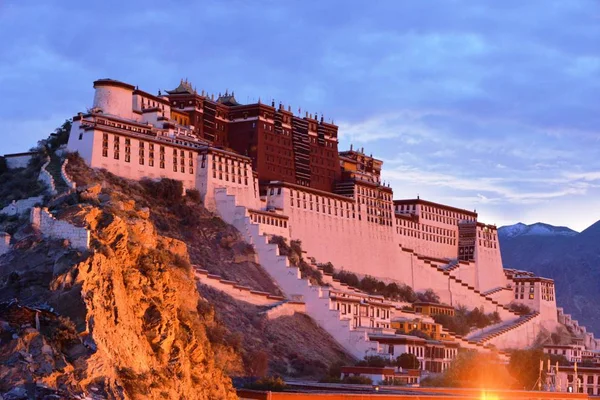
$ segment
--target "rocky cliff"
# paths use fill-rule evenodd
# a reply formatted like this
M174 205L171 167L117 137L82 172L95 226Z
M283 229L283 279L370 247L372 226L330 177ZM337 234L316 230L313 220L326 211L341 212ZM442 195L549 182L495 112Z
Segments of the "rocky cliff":
M197 292L185 242L157 234L147 204L141 205L110 183L105 182L75 193L57 198L46 204L57 219L88 228L91 234L90 249L76 252L65 240L50 240L29 224L27 218L4 220L0 230L9 230L13 238L12 250L0 258L0 391L7 399L52 393L62 398L74 398L85 395L91 398L140 399L230 399L237 398L225 370L235 364L237 355L224 344L211 345L206 332L214 322L205 301Z

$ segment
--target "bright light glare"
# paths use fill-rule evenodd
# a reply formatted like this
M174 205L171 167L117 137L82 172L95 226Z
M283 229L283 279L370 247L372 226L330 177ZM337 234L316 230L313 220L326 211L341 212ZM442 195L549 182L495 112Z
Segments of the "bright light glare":
M481 395L481 400L500 400L498 396L496 394L492 393L488 393L484 391L483 391Z

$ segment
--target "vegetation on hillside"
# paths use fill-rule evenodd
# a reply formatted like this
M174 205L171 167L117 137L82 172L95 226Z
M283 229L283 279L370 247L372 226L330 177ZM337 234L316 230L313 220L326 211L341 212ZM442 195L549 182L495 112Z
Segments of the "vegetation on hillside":
M521 303L511 302L508 306L510 310L518 314L523 315L527 315L532 313L533 311L531 308L526 305Z
M307 279L313 284L318 285L323 285L322 275L320 271L314 268L304 259L303 255L302 244L300 240L291 240L288 246L287 239L281 236L273 235L269 240L269 242L278 245L280 255L288 257L291 266L298 267L301 273L302 278Z
M185 197L182 182L165 178L159 181L147 179L138 182L121 178L103 170L93 170L87 167L82 159L75 154L69 154L68 172L80 187L84 187L91 182L100 182L110 191L112 187L120 192L125 200L133 200L142 207L147 207L150 211L150 219L160 234L183 241L187 244L191 263L209 271L224 278L255 289L278 295L282 294L270 277L256 262L253 248L244 241L237 230L224 222L200 204L200 197L196 190L187 190Z
M28 166L24 168L12 169L6 169L0 172L0 209L11 203L13 201L43 194L47 188L42 182L38 181L38 177L43 160L42 155L32 157Z
M445 315L434 315L433 317L436 323L438 323L450 331L462 336L466 335L473 329L480 329L501 322L500 315L496 312L486 314L478 308L475 308L470 311L464 306L460 306L455 309L455 316Z
M241 366L240 355L233 347L234 341L221 342L215 338L219 323L208 313L196 289L186 246L176 239L159 235L149 217L152 213L145 206L154 200L143 185L127 181L117 182L109 178L80 181L80 191L51 199L46 204L58 219L90 229L90 251L78 251L71 248L67 240L49 240L24 220L14 233L14 249L0 258L0 302L10 302L15 306L0 308L0 325L6 337L0 344L0 363L3 367L0 394L27 381L36 382L61 393L60 398L83 397L92 393L101 398L236 398L230 381L225 375ZM124 192L135 192L139 203ZM38 317L42 309L44 318Z
M274 374L289 377L322 377L334 364L350 365L352 360L332 337L322 329L309 317L303 314L296 314L269 320L262 313L269 307L256 306L236 300L225 294L209 287L200 285L198 289L214 310L216 319L228 330L223 332L222 337L234 335L240 338L240 350L246 374L260 378L268 374Z
M417 301L435 303L440 303L440 298L433 290L429 289L423 292L416 293L411 287L405 284L392 282L387 284L383 281L368 275L361 279L355 274L351 272L343 270L337 271L330 262L325 264L321 265L323 272L332 274L333 278L338 280L342 283L370 294L383 296L390 300L408 302L413 303Z

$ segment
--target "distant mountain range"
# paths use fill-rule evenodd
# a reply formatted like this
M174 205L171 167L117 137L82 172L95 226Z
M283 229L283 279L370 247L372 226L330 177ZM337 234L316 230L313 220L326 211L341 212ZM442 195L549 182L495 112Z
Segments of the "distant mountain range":
M520 223L513 225L500 227L498 231L504 267L531 271L540 276L555 279L558 306L562 307L590 331L600 337L600 220L587 229L579 233L566 227L557 227L542 223L527 225Z

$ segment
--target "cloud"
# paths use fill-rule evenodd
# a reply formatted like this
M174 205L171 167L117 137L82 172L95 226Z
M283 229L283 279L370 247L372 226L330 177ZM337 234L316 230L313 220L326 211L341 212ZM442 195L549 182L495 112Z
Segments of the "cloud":
M594 0L556 1L549 6L546 0L487 2L465 0L458 8L454 2L437 2L383 0L378 2L346 1L343 8L336 2L265 2L262 8L243 0L196 2L174 1L166 9L162 0L86 2L71 0L56 2L7 0L0 4L0 35L5 39L0 57L0 118L10 135L0 152L15 152L27 149L67 118L88 107L93 97L91 81L105 76L128 81L150 92L175 87L180 78L188 78L200 89L213 93L234 89L240 102L272 98L296 109L321 113L340 124L340 147L358 146L384 160L384 175L394 182L397 196L417 192L452 201L489 207L491 215L503 215L499 207L516 216L535 211L533 203L565 208L562 199L591 198L579 208L593 207L600 163L597 152L600 135L600 114L596 108L600 87L600 59L598 51L600 5ZM545 216L554 217L547 207Z

